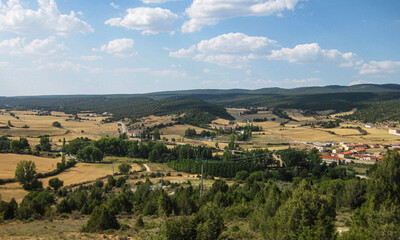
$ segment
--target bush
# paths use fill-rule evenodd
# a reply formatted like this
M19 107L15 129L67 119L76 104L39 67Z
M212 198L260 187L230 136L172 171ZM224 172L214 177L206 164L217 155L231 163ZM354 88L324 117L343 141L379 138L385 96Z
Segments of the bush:
M140 214L136 221L135 226L139 228L145 227L144 226L143 216L141 215Z
M52 125L53 127L62 128L62 126L60 122L56 121L52 123Z

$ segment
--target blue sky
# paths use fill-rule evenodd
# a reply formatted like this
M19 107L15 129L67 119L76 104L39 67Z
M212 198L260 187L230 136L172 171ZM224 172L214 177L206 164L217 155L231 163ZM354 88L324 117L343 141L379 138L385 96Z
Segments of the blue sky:
M217 88L222 89L238 88L255 89L267 87L280 87L287 88L322 85L349 85L361 83L400 83L400 1L396 0L337 0L333 1L319 0L193 0L89 0L0 0L0 96L74 94L140 93L169 90Z

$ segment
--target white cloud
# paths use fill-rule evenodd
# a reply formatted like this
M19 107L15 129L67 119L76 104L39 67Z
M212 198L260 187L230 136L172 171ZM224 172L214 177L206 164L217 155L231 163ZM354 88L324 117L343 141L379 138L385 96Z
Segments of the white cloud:
M217 64L217 65L235 68L241 68L245 67L250 59L265 57L268 53L268 48L272 46L276 45L276 41L263 37L254 37L248 36L242 33L227 33L208 40L203 40L197 44L192 46L187 49L181 49L175 52L170 52L168 56L179 58L191 57L196 60Z
M276 15L281 16L281 13L286 10L294 10L296 5L300 0L237 0L233 1L229 0L194 0L191 6L186 9L186 14L189 16L190 20L185 22L182 27L182 32L193 32L201 30L205 26L216 25L220 20L238 17L255 16L265 16Z
M18 37L13 39L3 40L0 44L0 53L7 53L13 55L21 55L44 56L51 56L66 49L63 43L58 43L55 37L51 37L44 39L36 39L29 43L25 45L25 39Z
M0 68L6 67L9 66L9 62L1 61L0 62Z
M92 27L87 23L77 18L75 12L71 11L69 15L60 13L55 0L38 0L39 7L37 10L25 9L19 0L10 0L5 4L0 4L0 31L7 31L17 33L34 33L38 32L53 33L64 36L69 34L78 32L81 33L88 33L94 31Z
M93 61L102 60L103 58L102 56L92 55L90 56L81 56L80 59L84 61Z
M145 35L150 34L156 34L160 32L168 32L173 33L174 31L173 22L179 17L167 9L158 8L138 7L140 8L127 9L127 15L122 18L111 18L104 23L113 26L122 27L133 30L138 30L143 32L141 33Z
M159 4L169 2L176 1L178 0L141 0L143 3L148 4Z
M113 2L111 2L110 5L112 7L115 9L118 9L119 7L119 5L118 5Z
M54 62L40 65L35 69L40 70L51 70L59 72L69 71L76 72L80 72L84 70L90 70L90 68L86 66L81 64L77 64L70 61L65 61L63 62Z
M307 44L297 45L293 48L283 48L279 50L272 50L271 56L270 54L267 59L274 60L284 60L288 61L292 63L335 63L341 65L339 66L348 67L361 64L362 60L355 54L351 52L343 53L335 49L327 50L323 49L316 43Z
M192 56L196 49L196 46L194 45L192 46L187 49L182 48L175 52L171 52L170 51L169 56L177 58L186 58Z
M359 73L362 75L379 76L383 76L393 74L400 73L400 61L370 61L369 63L365 63L362 65Z
M162 77L170 76L171 77L185 77L188 75L184 72L182 72L174 70L154 70L156 71L152 71L152 75Z
M319 78L306 78L304 79L285 79L285 81L290 82L296 84L305 84L313 82L318 82L322 80Z
M107 44L101 46L100 49L93 49L93 51L99 51L121 57L126 57L131 56L135 53L133 52L134 40L132 39L123 38L121 39L116 39L111 41Z
M204 73L209 73L210 71L210 69L206 68L204 69L203 70Z

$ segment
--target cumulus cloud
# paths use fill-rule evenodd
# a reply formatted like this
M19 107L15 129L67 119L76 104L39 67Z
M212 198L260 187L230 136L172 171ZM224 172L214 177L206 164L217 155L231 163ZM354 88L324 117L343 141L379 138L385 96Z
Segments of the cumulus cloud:
M263 37L256 37L248 36L242 33L227 33L208 40L203 40L197 44L192 46L187 49L180 49L174 52L170 52L168 56L179 58L184 58L191 57L196 60L217 64L217 65L235 68L241 68L245 67L250 59L265 57L268 53L268 48L272 46L276 45L276 41Z
M135 53L133 52L134 40L132 39L123 38L121 39L116 39L111 41L107 44L103 45L98 49L93 49L93 51L99 51L121 57L126 57L131 56Z
M12 39L4 40L0 43L0 53L6 53L12 55L18 55L47 56L45 57L51 56L57 53L66 49L65 45L57 42L55 37L51 37L44 39L35 39L31 42L26 44L24 38L17 37Z
M276 15L280 16L283 11L290 10L294 10L296 5L300 0L237 0L233 1L227 0L194 0L191 6L185 10L190 20L183 23L182 32L191 32L200 31L204 26L215 25L221 20L238 17L255 16L265 16Z
M355 54L351 52L343 53L335 49L326 50L321 48L317 43L307 44L297 45L293 48L283 48L279 50L272 50L270 56L269 54L268 59L273 60L284 60L288 61L292 63L336 63L344 67L348 67L361 64L362 60Z
M111 18L104 23L113 26L122 27L133 30L138 30L143 32L141 33L145 35L152 34L156 34L162 32L168 32L173 33L174 31L173 22L179 17L167 9L158 8L138 7L140 8L127 9L127 14L122 18Z
M25 9L19 0L10 0L5 4L0 4L0 31L7 31L17 33L42 32L49 33L55 33L64 36L69 34L78 32L81 33L88 33L94 31L92 27L87 23L77 18L75 12L71 11L70 14L63 14L59 11L55 0L38 0L38 4L39 6L37 10Z
M400 73L400 61L370 61L369 63L365 63L361 66L359 74L363 75L376 76L382 76Z

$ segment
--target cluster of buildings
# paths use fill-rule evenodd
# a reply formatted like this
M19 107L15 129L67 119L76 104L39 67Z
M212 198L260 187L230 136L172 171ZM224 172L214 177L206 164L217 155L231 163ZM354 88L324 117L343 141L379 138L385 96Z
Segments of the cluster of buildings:
M320 151L322 160L328 163L336 162L339 165L341 165L352 162L361 163L372 164L382 159L382 151L389 150L400 150L400 145L383 145L377 144L355 143L341 143L337 144L329 143L321 143L317 142L313 143L313 147Z
M400 136L400 130L398 129L389 129L389 134L396 135Z
M51 112L50 111L40 110L31 110L34 112L39 116L50 116L51 114Z
M239 125L237 124L230 124L228 125L222 124L213 123L210 125L212 129L221 129L225 131L231 131L236 129Z
M110 117L114 115L112 113L104 112L100 114L93 113L89 113L85 115L80 116L82 117Z

